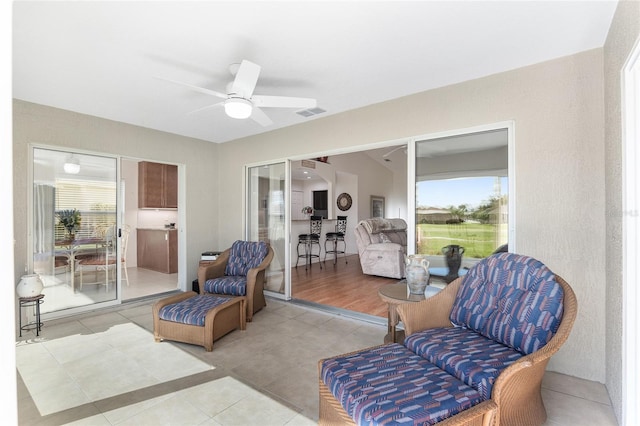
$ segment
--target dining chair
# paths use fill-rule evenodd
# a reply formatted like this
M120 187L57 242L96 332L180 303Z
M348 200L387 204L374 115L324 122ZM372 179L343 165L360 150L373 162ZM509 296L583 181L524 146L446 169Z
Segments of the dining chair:
M114 225L105 232L105 244L96 255L85 257L77 261L80 275L80 289L86 284L105 285L107 292L109 289L109 284L111 280L115 281L115 274L118 262L116 240L117 242L116 230L116 226ZM128 275L125 262L130 231L130 226L126 224L122 231L121 237L122 253L120 261L123 265L124 272L127 285L129 285ZM93 268L95 275L95 282L87 283L84 282L84 272L85 268ZM98 281L98 272L105 271L105 281ZM112 273L110 280L110 270Z

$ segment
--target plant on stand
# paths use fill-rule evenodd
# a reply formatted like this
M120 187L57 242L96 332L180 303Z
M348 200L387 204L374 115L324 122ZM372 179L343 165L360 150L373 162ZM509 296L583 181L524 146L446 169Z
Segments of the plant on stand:
M79 210L75 209L67 209L56 212L56 216L58 217L58 223L64 227L67 233L66 238L70 240L74 240L76 230L79 229L81 222L81 214Z

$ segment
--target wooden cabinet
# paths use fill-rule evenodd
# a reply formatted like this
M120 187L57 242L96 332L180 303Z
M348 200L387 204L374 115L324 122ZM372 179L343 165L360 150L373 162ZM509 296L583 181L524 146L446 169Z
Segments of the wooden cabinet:
M137 229L137 266L141 268L148 269L164 273L178 273L178 255L177 230Z
M153 208L176 209L178 206L177 188L178 178L177 166L173 165L149 162L143 162L138 163L138 200L139 208Z

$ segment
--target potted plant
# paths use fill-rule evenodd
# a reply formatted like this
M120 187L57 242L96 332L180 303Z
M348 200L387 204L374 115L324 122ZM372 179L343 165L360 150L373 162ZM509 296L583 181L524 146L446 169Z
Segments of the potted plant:
M75 234L76 230L80 227L81 221L81 214L79 210L75 209L67 209L65 210L61 210L55 213L58 219L58 223L64 227L67 233L67 238L71 240L75 240Z

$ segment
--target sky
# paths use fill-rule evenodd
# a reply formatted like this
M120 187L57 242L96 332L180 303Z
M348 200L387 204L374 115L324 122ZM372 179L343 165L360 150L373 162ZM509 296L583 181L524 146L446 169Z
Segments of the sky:
M482 202L490 199L495 193L495 177L475 177L471 178L461 178L441 180L435 180L419 182L416 189L416 205L420 207L424 206L446 208L452 205L457 207L462 204L466 204L472 209L478 207ZM505 176L500 179L500 189L502 194L508 194L508 180Z

